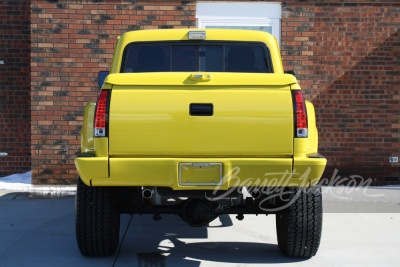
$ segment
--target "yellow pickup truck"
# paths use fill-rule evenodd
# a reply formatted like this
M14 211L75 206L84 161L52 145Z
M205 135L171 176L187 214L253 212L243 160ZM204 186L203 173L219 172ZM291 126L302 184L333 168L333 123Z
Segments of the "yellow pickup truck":
M259 31L203 29L175 29L171 30L150 30L127 32L117 39L110 71L99 75L100 94L97 103L91 102L86 105L81 136L81 154L74 160L79 174L76 202L76 232L79 249L84 256L111 256L117 249L119 240L120 214L153 214L155 220L161 219L161 214L176 214L190 225L197 227L204 226L222 214L236 214L239 221L247 214L275 214L279 247L286 256L308 258L315 255L319 246L322 223L322 199L318 183L326 164L326 159L318 153L318 136L313 105L304 99L295 75L284 73L277 41L272 35Z

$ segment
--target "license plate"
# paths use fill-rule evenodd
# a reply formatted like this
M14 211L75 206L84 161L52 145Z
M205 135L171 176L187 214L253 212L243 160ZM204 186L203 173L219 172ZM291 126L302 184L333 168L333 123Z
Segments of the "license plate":
M222 185L222 163L179 163L179 181L180 185Z

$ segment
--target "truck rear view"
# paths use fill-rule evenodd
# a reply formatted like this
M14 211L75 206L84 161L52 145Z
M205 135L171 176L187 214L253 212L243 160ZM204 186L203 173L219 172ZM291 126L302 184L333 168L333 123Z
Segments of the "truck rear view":
M240 220L247 214L275 214L279 247L286 256L307 258L315 255L319 246L322 223L322 200L318 183L326 164L326 159L318 153L318 136L313 105L305 100L294 75L284 73L276 39L266 32L236 30L186 30L158 30L127 32L117 41L110 72L101 85L101 91L97 103L87 103L81 135L82 152L75 160L79 175L76 204L76 229L79 248L84 256L110 256L116 251L119 240L119 219L121 213L136 214L153 214L155 220L161 219L161 214L176 214L193 227L202 227L223 214L236 214Z

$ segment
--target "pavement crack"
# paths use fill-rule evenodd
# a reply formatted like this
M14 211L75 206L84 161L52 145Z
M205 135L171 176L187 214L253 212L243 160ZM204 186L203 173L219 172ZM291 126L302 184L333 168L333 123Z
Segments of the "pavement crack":
M16 199L21 195L23 194L20 192L18 194L17 192L17 196L16 194L12 199L14 200Z
M112 267L114 267L116 262L118 258L119 253L123 243L126 235L131 223L133 218L133 214L131 214L131 216L126 228L123 236L119 245L115 254L114 259L112 265Z

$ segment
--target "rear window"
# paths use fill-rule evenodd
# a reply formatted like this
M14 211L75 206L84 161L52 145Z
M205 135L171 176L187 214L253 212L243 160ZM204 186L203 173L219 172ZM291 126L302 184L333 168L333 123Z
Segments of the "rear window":
M260 43L215 43L211 42L207 43L203 42L198 44L180 42L178 43L134 43L130 44L125 48L123 61L121 69L121 73L160 72L193 72L197 71L214 72L231 72L254 73L273 73L268 47L264 44Z

